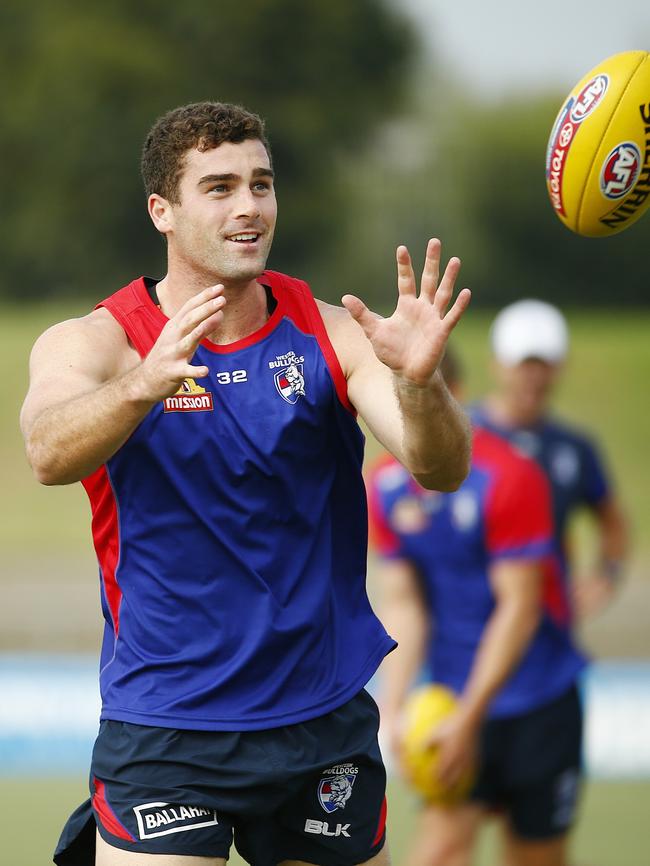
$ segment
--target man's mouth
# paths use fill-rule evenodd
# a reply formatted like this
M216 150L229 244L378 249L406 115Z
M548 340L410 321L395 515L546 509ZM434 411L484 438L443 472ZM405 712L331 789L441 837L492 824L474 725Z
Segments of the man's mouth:
M240 244L253 244L257 241L260 236L260 232L242 232L228 236L227 240Z

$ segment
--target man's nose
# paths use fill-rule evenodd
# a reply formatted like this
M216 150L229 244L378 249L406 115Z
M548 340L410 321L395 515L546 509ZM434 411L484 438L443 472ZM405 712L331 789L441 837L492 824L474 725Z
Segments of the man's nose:
M235 201L235 217L240 218L246 217L249 218L257 218L260 214L259 204L252 190L247 187L238 191Z

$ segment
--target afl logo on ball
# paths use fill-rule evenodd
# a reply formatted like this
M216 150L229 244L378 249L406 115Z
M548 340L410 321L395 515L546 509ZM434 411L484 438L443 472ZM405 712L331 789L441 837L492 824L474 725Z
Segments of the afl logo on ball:
M628 141L620 144L612 150L604 162L601 173L600 186L603 196L609 199L619 199L626 195L635 185L641 168L641 156L640 151L636 144Z
M588 115L592 113L601 102L607 90L609 81L608 75L600 74L589 81L582 89L575 99L575 102L571 109L570 118L573 123L581 123Z

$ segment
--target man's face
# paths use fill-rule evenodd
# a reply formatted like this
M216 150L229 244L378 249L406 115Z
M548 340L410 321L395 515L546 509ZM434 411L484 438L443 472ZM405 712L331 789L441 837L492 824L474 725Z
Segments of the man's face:
M529 358L515 365L509 366L497 363L497 374L502 389L507 393L509 398L525 416L534 421L541 417L546 411L561 368L560 364L552 364L536 358Z
M180 203L168 206L170 231L166 232L170 254L200 273L208 275L213 282L244 284L258 277L264 269L273 239L277 210L272 171L267 151L261 141L252 138L236 144L227 142L207 151L191 150L187 152L179 185Z

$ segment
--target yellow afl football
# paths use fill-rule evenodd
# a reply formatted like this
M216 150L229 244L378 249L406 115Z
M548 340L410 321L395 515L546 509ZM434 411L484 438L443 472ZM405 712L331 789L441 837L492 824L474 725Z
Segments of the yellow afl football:
M452 805L465 799L473 783L473 776L467 776L451 788L442 785L437 776L438 747L430 745L431 735L435 728L455 710L457 703L455 693L445 686L437 684L430 684L416 688L408 697L404 710L404 731L402 749L402 756L410 784L427 802L443 805Z
M650 54L644 50L622 52L612 56L590 71L574 88L558 113L548 143L546 161L546 180L551 203L559 219L571 230L586 237L609 236L622 231L638 220L650 205Z

